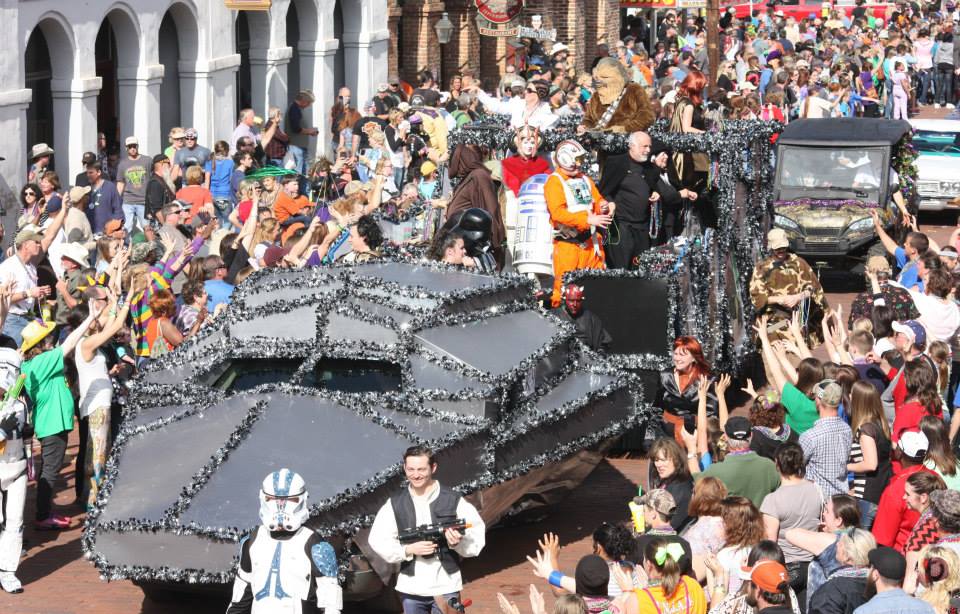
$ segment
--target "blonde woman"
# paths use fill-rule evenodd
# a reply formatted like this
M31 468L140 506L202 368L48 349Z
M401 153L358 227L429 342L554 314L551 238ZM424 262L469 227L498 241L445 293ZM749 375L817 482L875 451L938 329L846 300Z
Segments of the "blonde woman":
M954 550L942 546L932 545L923 549L918 567L920 581L925 589L919 597L931 606L937 614L948 614L951 610L951 601L960 600L960 558Z

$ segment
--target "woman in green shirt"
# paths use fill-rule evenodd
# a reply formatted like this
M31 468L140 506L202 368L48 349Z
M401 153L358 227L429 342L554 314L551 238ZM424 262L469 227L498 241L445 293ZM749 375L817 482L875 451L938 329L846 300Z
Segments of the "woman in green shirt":
M770 342L767 331L767 316L763 316L756 328L762 348L764 363L770 383L781 395L780 402L786 410L785 422L799 435L811 428L819 416L811 395L813 386L824 378L822 363L811 355L802 340L794 349L802 359L795 369L787 358L785 346L782 342L775 346ZM792 329L798 324L795 320ZM794 338L803 338L796 334Z
M41 442L41 455L36 459L37 483L36 528L42 530L57 530L69 527L70 519L63 516L52 514L53 485L63 463L68 435L73 430L74 400L65 378L64 359L65 354L72 352L99 311L92 300L88 317L73 331L68 335L60 346L54 347L55 336L51 334L57 326L53 321L36 320L29 323L22 331L23 343L19 349L24 358L21 373L26 376L24 389L32 402L32 421L36 438Z

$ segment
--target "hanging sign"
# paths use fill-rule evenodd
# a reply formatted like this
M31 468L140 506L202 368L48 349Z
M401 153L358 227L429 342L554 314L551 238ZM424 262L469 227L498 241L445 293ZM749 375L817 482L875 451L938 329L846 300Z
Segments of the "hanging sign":
M474 0L480 15L491 23L498 24L505 24L510 22L518 17L523 7L524 0Z
M506 27L496 27L503 24L496 24L491 22L483 16L478 14L476 18L477 22L478 32L481 36L498 37L502 38L507 37L513 37L517 36L518 30L518 26Z

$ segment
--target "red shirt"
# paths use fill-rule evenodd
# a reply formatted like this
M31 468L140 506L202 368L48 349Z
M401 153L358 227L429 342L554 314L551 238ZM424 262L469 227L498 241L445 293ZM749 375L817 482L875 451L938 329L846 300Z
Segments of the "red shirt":
M902 433L906 431L915 431L919 430L919 425L922 418L928 414L927 408L920 404L914 401L899 405L896 410L894 423L892 427L892 435L891 440L893 444L897 443ZM942 419L942 410L935 415Z
M201 185L192 185L181 188L176 194L176 198L191 204L190 213L187 222L189 223L204 204L213 203L212 193Z
M894 475L890 482L883 492L880 499L877 512L872 529L873 534L878 544L895 548L903 555L905 545L913 530L919 518L919 514L907 506L904 500L905 486L908 476L921 471L930 471L921 465L905 469Z

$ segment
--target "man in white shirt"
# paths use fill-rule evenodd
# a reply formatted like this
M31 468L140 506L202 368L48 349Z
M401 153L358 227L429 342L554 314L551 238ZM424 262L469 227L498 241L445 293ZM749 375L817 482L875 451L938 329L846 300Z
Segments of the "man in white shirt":
M16 234L15 241L15 253L0 264L0 283L4 283L9 279L13 280L9 311L3 325L2 333L13 338L19 347L22 342L21 332L31 319L30 313L34 306L34 302L50 295L51 289L49 285L38 286L36 264L48 249L62 227L65 218L72 205L68 195L64 194L62 207L48 227L41 233L39 229L31 225L25 227Z
M438 467L432 452L423 446L413 446L404 452L404 471L409 484L402 491L390 498L377 513L368 538L371 549L389 564L400 564L400 570L395 588L402 600L404 614L428 614L446 611L452 599L458 599L463 585L458 563L461 557L477 557L485 544L485 530L484 523L477 510L458 493L439 484L433 477ZM467 526L464 531L447 527L436 542L428 539L402 544L398 533L424 525L447 525L463 520Z

